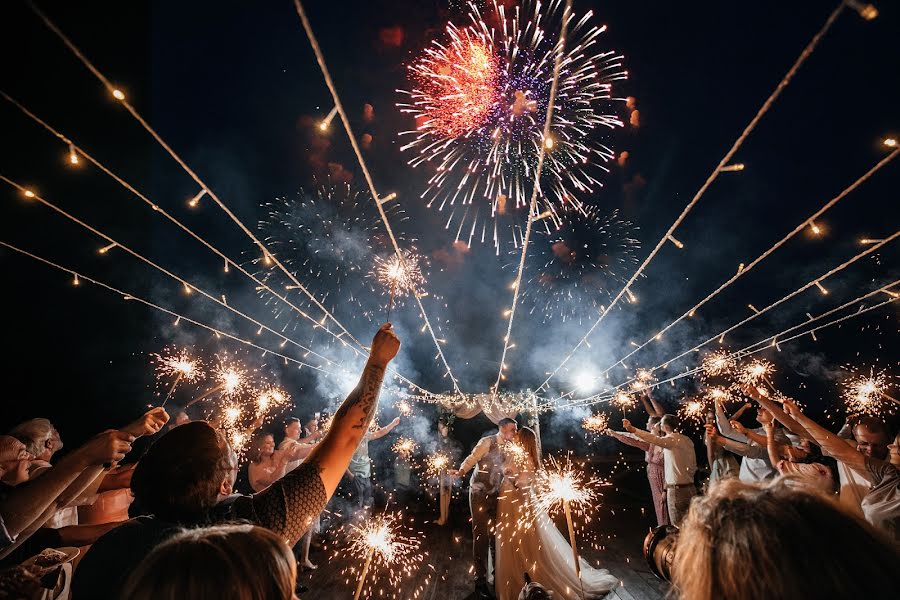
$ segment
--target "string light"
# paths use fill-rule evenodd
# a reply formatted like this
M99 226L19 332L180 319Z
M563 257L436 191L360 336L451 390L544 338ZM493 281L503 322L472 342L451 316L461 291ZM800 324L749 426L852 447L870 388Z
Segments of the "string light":
M110 250L117 246L117 244L115 243L111 243L101 248L98 251L99 254L105 254Z
M815 284L816 286L822 294L823 295L828 295L828 291L820 282L816 281Z
M742 163L738 163L734 164L725 166L720 169L721 172L736 172L745 170L745 165Z
M884 146L891 148L896 148L898 145L898 140L895 138L891 137L887 137L882 142Z
M232 260L202 237L165 211L160 208L148 198L127 182L96 159L82 148L78 147L74 142L42 120L20 103L0 90L1 95L24 114L60 140L76 149L78 153L138 198L203 245L222 259L226 265L233 264L244 275L253 281L263 289L268 290L277 298L306 319L315 324L316 320L300 308L259 280L251 273ZM401 375L392 367L390 371L406 384L418 389L424 389ZM358 356L366 349L357 342L357 347L349 346ZM325 329L328 334L342 342L343 346L348 347L332 330ZM196 197L198 201L207 192L204 188ZM34 192L24 191L26 197L35 197ZM191 288L185 284L185 292L191 294ZM288 286L294 289L306 289L299 286ZM89 68L93 70L93 66L86 62ZM53 24L48 22L48 26L53 29ZM102 75L96 75L102 79Z
M124 101L125 99L125 95L121 90L117 89L113 89L112 94L114 98L120 101Z
M78 155L75 150L74 146L71 143L69 146L69 163L74 166L79 164L79 159Z
M667 239L672 243L679 249L683 249L684 248L684 244L673 236L671 235L667 235Z

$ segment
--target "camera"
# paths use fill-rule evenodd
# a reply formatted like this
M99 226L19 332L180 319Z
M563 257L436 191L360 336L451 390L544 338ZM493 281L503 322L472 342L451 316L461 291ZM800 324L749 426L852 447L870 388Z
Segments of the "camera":
M665 525L651 529L644 541L643 548L644 557L651 571L659 578L667 582L671 581L671 570L675 559L679 530L676 526Z

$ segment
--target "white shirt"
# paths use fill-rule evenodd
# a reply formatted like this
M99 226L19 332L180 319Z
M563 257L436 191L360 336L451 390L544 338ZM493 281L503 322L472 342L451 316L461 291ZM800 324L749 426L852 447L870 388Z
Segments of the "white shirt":
M839 497L840 504L857 516L863 516L863 512L861 506L862 501L868 493L872 485L871 480L864 474L850 468L842 462L838 460L837 465L840 486Z
M742 457L740 468L739 479L743 482L757 482L772 479L779 473L769 460L767 448L756 443L734 429L731 425L721 406L716 405L716 419L718 427L723 436L745 445L740 453ZM791 443L789 439L780 428L776 428L775 435L776 442L780 445ZM753 432L766 436L764 428L756 428Z
M689 437L677 432L670 433L663 437L657 436L637 428L633 433L639 439L663 448L665 481L666 485L685 485L694 483L694 474L697 470L695 449L692 441Z

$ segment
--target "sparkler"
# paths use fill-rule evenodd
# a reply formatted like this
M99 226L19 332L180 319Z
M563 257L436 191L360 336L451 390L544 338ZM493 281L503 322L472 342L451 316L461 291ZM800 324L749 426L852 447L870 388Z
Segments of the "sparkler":
M257 417L264 415L270 411L287 405L291 397L284 391L274 386L270 386L258 394L256 398L256 413Z
M581 569L571 509L589 505L597 498L596 488L601 482L597 479L586 476L584 472L571 464L571 455L567 455L565 462L561 463L551 457L537 475L535 485L536 492L535 501L538 508L550 514L557 506L562 506L566 519L575 568L577 576L581 584Z
M418 288L424 285L425 279L421 271L420 264L424 259L413 251L401 250L402 257L395 254L386 259L375 257L374 277L384 288L389 289L389 302L387 310L387 321L389 321L395 295L401 297L408 294L413 295L418 295Z
M425 461L425 473L427 478L431 479L441 477L451 464L450 456L444 452L438 451L428 456Z
M572 208L557 216L550 214L534 227L534 234L530 240L523 278L528 282L521 287L520 300L533 311L540 311L545 322L555 317L580 323L595 316L605 298L609 299L614 288L625 283L628 272L636 266L638 261L636 252L640 247L640 241L635 237L637 229L631 222L620 218L617 210L607 215L597 206L585 206L579 209ZM516 266L520 255L521 240L516 239L509 254L517 259L511 266Z
M227 363L224 358L218 357L218 363L213 370L213 378L219 383L204 393L190 401L185 407L186 408L210 396L215 393L220 392L224 398L233 398L243 392L249 383L249 378L247 372L237 363L231 364Z
M743 385L758 387L760 383L766 383L770 388L775 389L769 380L767 376L774 372L774 366L769 362L763 359L754 359L739 370L736 375L737 380Z
M410 402L405 399L401 399L394 404L394 406L400 415L405 417L409 417L412 413L412 406Z
M508 441L503 443L502 450L509 455L515 465L520 468L525 469L529 467L529 453L521 443L514 441Z
M678 416L684 421L692 421L698 424L702 424L704 422L706 410L706 405L701 399L691 399L681 405L678 411Z
M866 414L877 416L882 408L885 400L895 404L900 404L898 400L889 395L885 391L889 386L889 375L882 371L871 370L868 376L855 375L843 383L844 390L843 395L848 412L852 414Z
M175 391L178 384L183 380L188 383L193 383L203 377L202 362L192 357L186 349L177 350L167 349L163 355L157 354L153 355L157 362L157 377L175 377L173 382L162 404L163 407Z
M422 557L417 552L420 545L420 539L403 534L400 525L400 514L390 513L375 516L367 520L360 526L352 526L351 533L350 552L361 559L366 558L354 595L354 600L359 599L370 568L381 566L389 568L388 575L391 581L392 587L397 587L401 570L410 571L411 565L420 561Z
M404 460L409 461L412 456L418 448L418 444L412 438L401 437L396 440L392 446L392 451Z
M636 400L632 395L624 391L618 391L610 401L611 404L618 407L622 410L623 418L626 416L626 410L630 410L636 406Z
M725 403L732 400L733 396L729 390L723 387L717 386L708 387L704 392L704 396L714 403L718 401Z
M540 178L541 204L536 215L549 210L554 214L575 203L574 193L586 193L599 186L598 171L608 170L603 164L614 159L616 154L602 142L606 132L622 126L623 99L612 98L612 83L626 78L621 56L601 49L599 41L605 28L592 25L591 12L580 18L572 17L562 56L550 138L544 138L542 115L546 115L554 66L559 50L558 37L564 2L525 0L522 7L509 13L499 2L493 2L485 15L472 3L468 4L469 27L447 26L445 39L435 40L409 68L410 91L399 90L410 98L398 107L415 118L417 130L402 133L414 138L402 148L419 153L408 162L415 167L430 163L438 166L423 195L429 206L452 209L447 228L456 220L459 233L470 222L469 240L474 236L480 215L494 219L493 232L489 234L486 222L481 225L480 242L490 236L499 253L501 242L499 229L505 215L527 207L541 147L547 150Z
M594 414L582 420L582 425L585 430L597 434L601 434L609 429L609 414L600 412Z
M635 374L634 380L631 385L632 390L636 392L641 392L647 390L650 386L654 379L652 371L645 369L638 369Z
M703 378L722 376L729 374L736 366L737 362L733 355L725 350L717 350L707 354L703 359L700 366Z

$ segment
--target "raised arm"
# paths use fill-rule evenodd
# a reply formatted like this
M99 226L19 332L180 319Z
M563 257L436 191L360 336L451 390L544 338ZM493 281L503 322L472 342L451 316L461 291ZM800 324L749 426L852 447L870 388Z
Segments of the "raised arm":
M261 524L279 534L292 546L302 537L314 517L322 511L348 468L351 458L366 432L377 407L377 402L387 365L397 354L401 343L388 324L384 324L375 335L369 357L358 384L336 412L330 430L300 466L259 494L240 499L234 503L233 516Z
M765 448L767 441L766 436L751 430L749 430L736 420L731 420L729 423L734 431L743 436L749 441L761 446Z
M784 411L779 404L771 399L758 388L754 386L745 386L744 390L747 395L758 403L771 414L791 432L801 437L810 441L814 441L812 437L806 429L798 422Z
M373 432L370 439L374 440L383 437L392 431L400 422L400 418L396 417L387 425Z
M793 401L785 400L784 405L785 411L809 432L815 442L822 448L823 452L842 462L857 472L866 473L865 456L856 449L848 445L846 441L823 427L802 413Z
M725 412L723 402L717 399L715 402L715 408L716 424L720 433L720 438L730 439L736 441L741 442L746 444L748 441L747 437L742 435L734 430Z
M729 420L736 420L740 418L743 414L743 413L752 408L752 404L748 402L745 402L730 418Z
M37 529L60 505L61 496L77 482L85 472L100 473L105 463L121 460L130 449L133 436L124 432L112 430L95 436L85 444L61 459L41 476L34 480L26 482L12 489L0 504L0 509L7 529L12 537ZM19 544L27 538L27 534L18 539ZM7 553L12 551L14 547L7 548Z
M763 424L766 432L766 446L770 463L777 468L777 466L781 460L780 451L780 446L775 439L775 427L773 422Z
M713 425L706 425L707 430L707 434L711 436L711 441L716 444L737 455L748 458L763 458L768 454L765 446L752 445L745 442L739 442L720 435Z
M633 426L628 419L623 419L623 426L627 432L633 434L638 438L650 444L656 445L665 448L673 448L677 446L678 442L670 436L663 437L654 435L649 432L639 429Z
M631 434L616 431L609 429L605 433L610 436L627 445L638 448L646 452L651 447L649 443L636 438Z

